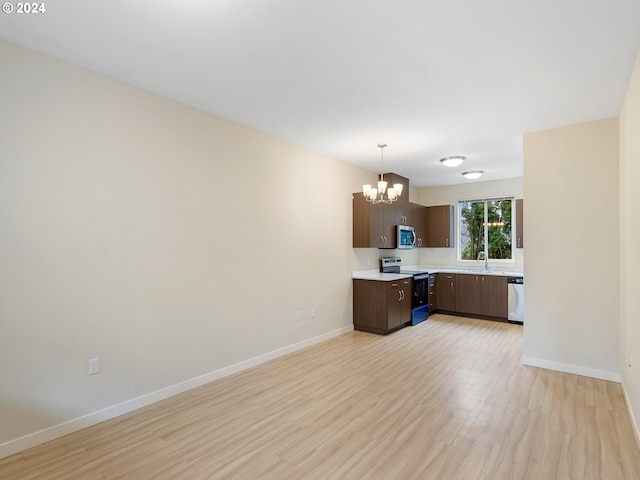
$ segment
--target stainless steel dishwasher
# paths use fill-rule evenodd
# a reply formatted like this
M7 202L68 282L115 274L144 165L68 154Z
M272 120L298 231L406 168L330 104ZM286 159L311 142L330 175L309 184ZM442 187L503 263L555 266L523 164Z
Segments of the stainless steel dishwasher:
M524 319L523 316L524 292L524 281L523 277L508 277L507 281L508 285L508 320L510 323L523 324Z

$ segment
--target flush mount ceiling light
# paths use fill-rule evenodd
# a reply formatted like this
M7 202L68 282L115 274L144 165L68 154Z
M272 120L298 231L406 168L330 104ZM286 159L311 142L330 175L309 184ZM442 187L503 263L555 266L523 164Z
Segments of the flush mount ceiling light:
M484 172L485 171L481 171L477 170L479 171L471 171L463 172L462 174L466 179L470 179L471 180L479 178Z
M363 185L363 194L367 201L373 204L383 203L390 204L398 199L402 192L402 184L398 183L394 184L393 187L387 188L387 183L384 179L383 174L383 149L388 146L383 143L377 145L381 152L381 171L376 189L369 184Z
M463 156L449 156L441 159L440 160L440 161L444 166L449 167L455 167L460 165L467 158Z

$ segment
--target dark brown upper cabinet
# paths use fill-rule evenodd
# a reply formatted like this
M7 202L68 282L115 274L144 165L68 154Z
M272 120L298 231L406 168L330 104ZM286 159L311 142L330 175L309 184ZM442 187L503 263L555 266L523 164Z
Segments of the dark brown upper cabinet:
M409 188L409 179L393 173L384 174L384 178L389 187L396 183L401 183L403 187L401 198L390 204L381 203L374 205L366 200L361 192L353 193L353 248L396 248L396 225L411 225L412 205L408 202Z
M454 207L451 205L442 205L440 206L429 206L427 216L427 247L435 247L450 248L454 246Z
M524 243L523 230L523 199L516 199L516 248L523 248Z
M427 218L428 208L422 205L411 203L411 226L414 227L416 235L416 248L427 247L427 240L428 222Z

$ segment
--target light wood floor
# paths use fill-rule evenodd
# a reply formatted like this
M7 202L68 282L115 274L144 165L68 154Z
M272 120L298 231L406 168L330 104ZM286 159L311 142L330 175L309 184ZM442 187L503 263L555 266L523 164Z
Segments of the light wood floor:
M58 480L167 479L175 480L234 479L444 479L448 480L585 479L623 480L640 478L640 454L633 435L621 388L619 384L520 365L522 326L437 315L425 322L384 337L354 331L339 337L5 459L0 461L0 476L3 480L54 479Z

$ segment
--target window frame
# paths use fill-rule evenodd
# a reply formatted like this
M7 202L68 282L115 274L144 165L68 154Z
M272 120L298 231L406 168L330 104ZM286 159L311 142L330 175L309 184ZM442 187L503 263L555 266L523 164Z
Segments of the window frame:
M515 257L516 251L516 247L515 242L516 238L515 227L515 216L516 200L515 196L499 196L497 197L459 200L457 211L456 239L457 243L457 262L461 264L470 265L478 265L480 262L484 264L484 260L470 259L462 259L461 255L464 248L462 241L462 203L484 203L484 212L485 216L484 221L485 225L484 230L484 247L485 255L488 255L489 246L488 243L488 229L487 222L488 210L487 203L494 201L503 201L507 200L511 202L511 259L496 259L488 258L487 263L507 265L512 265L516 263Z

